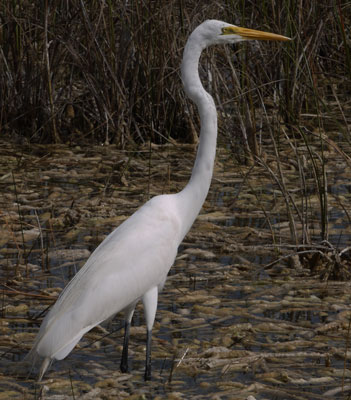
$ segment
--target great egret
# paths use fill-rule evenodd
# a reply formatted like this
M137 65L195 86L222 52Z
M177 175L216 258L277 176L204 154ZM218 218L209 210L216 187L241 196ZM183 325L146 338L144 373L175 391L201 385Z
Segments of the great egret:
M116 229L100 244L80 270L65 288L43 321L33 347L29 355L44 357L39 374L39 382L53 359L60 360L66 357L86 332L122 310L125 314L125 333L120 367L122 372L128 371L128 345L130 325L136 304L141 299L143 303L147 329L145 380L151 379L151 333L157 308L158 294L163 288L168 273L175 259L178 247L189 230L200 211L208 192L212 176L216 149L217 127L216 107L210 94L205 91L201 83L198 71L198 65L201 52L207 47L214 44L234 43L246 40L268 40L285 41L290 39L284 36L238 27L218 20L207 20L197 27L189 37L185 47L181 69L182 79L186 93L197 105L201 121L200 141L195 162L189 182L183 190L177 194L156 196L148 201Z

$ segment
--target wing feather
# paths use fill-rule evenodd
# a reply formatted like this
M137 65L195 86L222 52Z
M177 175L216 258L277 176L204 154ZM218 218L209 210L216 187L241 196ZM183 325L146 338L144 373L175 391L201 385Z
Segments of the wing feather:
M180 241L180 225L172 195L155 196L116 229L99 245L81 269L65 288L43 322L32 350L41 356L59 359L64 358L87 331L125 308L153 287L163 284L170 268L174 261Z

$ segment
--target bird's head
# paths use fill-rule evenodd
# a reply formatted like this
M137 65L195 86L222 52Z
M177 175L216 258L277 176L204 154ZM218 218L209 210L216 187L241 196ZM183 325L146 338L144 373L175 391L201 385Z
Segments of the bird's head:
M215 44L222 44L235 43L248 40L262 40L285 41L292 40L289 38L281 35L235 26L222 21L214 20L207 20L195 29L194 33L201 41L205 47Z

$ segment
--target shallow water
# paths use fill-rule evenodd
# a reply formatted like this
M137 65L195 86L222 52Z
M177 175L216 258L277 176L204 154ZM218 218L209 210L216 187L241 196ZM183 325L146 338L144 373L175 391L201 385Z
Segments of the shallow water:
M0 171L1 201L0 252L1 306L0 332L0 385L4 398L37 398L41 389L46 398L127 398L132 395L143 395L147 398L245 398L251 394L257 399L300 399L345 398L350 390L349 354L348 350L351 290L349 282L321 281L322 271L292 258L295 249L287 221L286 206L280 192L262 169L235 166L227 150L219 149L211 191L200 215L181 247L160 299L153 336L153 381L146 383L142 380L145 354L145 331L142 307L137 307L131 333L131 374L120 374L119 367L122 343L122 321L118 318L89 332L65 360L54 363L41 386L34 384L35 375L26 376L27 369L19 362L30 349L43 317L62 289L106 235L152 195L180 190L188 179L194 153L193 147L161 147L154 150L150 160L147 151L132 155L104 147L68 149L64 146L40 146L19 150L4 142L1 146ZM349 186L342 183L338 168L328 174L330 198L329 241L340 250L351 242L347 215L350 196ZM309 186L306 217L314 240L320 241L318 201L311 182ZM297 178L291 173L286 185L299 203L302 199L296 188ZM248 185L241 184L244 176ZM323 267L323 260L316 265Z

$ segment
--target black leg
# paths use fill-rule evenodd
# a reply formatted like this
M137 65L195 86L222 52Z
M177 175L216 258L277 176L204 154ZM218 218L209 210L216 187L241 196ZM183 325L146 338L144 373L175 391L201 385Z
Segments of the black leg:
M121 362L120 367L121 372L125 373L129 371L128 364L128 348L129 342L130 326L130 322L125 321L125 330L123 346Z
M151 350L152 336L152 332L151 330L147 330L147 334L146 351L146 358L145 369L145 373L144 377L145 381L150 380L151 380Z

